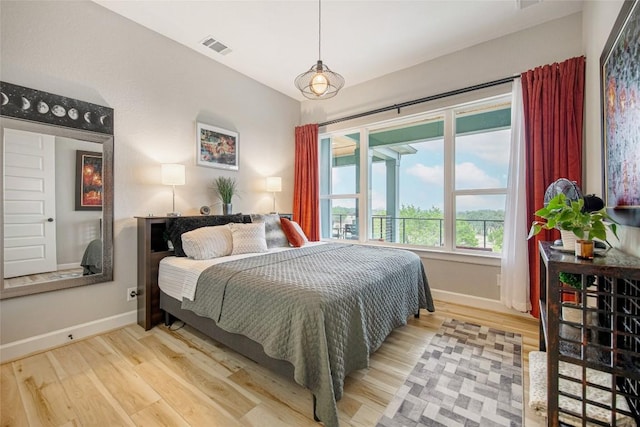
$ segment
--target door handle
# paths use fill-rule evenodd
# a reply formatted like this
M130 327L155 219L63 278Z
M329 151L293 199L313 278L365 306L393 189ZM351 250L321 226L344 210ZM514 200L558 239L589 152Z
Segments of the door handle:
M48 218L47 221L50 222L54 222L54 219L52 218Z

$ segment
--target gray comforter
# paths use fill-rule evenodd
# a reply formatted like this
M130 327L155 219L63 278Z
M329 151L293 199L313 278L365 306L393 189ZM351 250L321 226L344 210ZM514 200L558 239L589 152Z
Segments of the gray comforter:
M414 253L402 250L341 244L325 244L248 258L215 265L204 271L199 278L194 301L183 300L182 307L215 320L222 329L244 335L261 344L266 354L273 358L286 360L293 365L295 381L311 390L316 398L316 415L329 427L338 425L336 402L342 397L345 376L350 372L368 366L369 354L376 350L393 329L406 323L408 316L418 313L419 307L434 311L433 302L421 261Z

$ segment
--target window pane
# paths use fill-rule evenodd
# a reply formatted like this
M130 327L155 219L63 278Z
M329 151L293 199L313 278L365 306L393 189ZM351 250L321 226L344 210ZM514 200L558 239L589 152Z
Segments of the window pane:
M501 253L504 227L505 195L465 195L456 197L456 247L461 248L497 252Z
M444 203L444 142L443 137L444 119L441 115L417 122L371 132L369 138L369 156L371 176L369 192L371 207L370 239L415 245L442 246L442 211Z
M489 111L457 112L456 117L455 162L455 190L471 189L506 188L509 162L510 139L511 135L510 127L510 108L503 108L496 110Z
M358 240L358 208L357 199L351 198L347 199L325 199L320 201L323 207L322 212L322 230L321 232L322 238L328 238Z
M348 194L356 194L358 190L359 167L358 163L359 157L359 133L342 136L334 136L321 139L321 181L320 186L321 194L325 195Z

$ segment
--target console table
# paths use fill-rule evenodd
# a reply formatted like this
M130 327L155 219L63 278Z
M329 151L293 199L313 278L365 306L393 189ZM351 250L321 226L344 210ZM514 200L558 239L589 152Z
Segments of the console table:
M560 426L559 415L580 420L579 425L585 422L594 423L587 408L594 405L607 410L612 414L609 425L615 425L617 416L621 414L634 418L640 424L640 316L640 259L615 249L611 249L591 260L580 260L572 254L552 249L550 242L540 242L540 350L547 352L547 419L550 426ZM581 276L582 283L586 285L588 276L596 276L595 285L579 290L559 282L559 272L573 273ZM590 383L587 368L611 374L611 385L608 389ZM576 307L575 303L567 302L573 295L578 297L581 321L563 319L562 307ZM560 361L581 367L582 378L570 378L559 374ZM559 404L559 396L564 396L581 402L582 411L577 412L568 410ZM591 400L586 391L600 390L610 392L611 401L603 404ZM581 395L571 395L559 388L560 379L580 384ZM622 397L628 403L628 410L620 408L618 404Z

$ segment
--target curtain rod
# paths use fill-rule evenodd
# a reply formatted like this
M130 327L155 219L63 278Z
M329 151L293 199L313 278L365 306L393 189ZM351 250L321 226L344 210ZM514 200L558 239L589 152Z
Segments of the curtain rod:
M512 76L463 88L450 91L422 98L372 110L320 123L317 125L320 127L350 120L393 110L397 110L399 115L401 107L402 108L410 106L455 95L473 91L485 88L499 85L511 82L519 76Z

